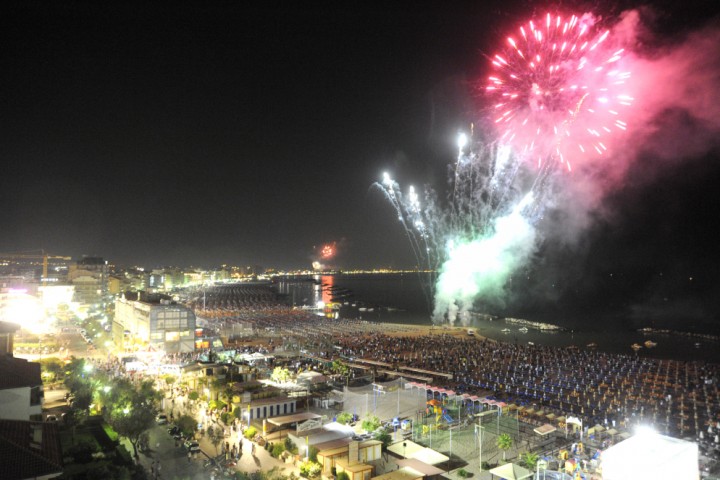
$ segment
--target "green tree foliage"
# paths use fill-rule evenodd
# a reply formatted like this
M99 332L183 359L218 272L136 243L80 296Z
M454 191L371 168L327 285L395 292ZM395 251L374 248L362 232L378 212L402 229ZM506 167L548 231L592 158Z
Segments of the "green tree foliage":
M530 452L524 452L520 457L521 464L530 470L534 471L537 465L539 458L538 454Z
M87 463L91 462L93 458L92 455L98 451L98 446L94 442L86 441L81 441L76 444L72 446L68 449L66 453L73 458L76 463Z
M199 398L199 394L197 391L193 391L188 394L188 399L192 401L197 401Z
M350 371L349 367L343 362L340 360L334 360L331 365L331 369L334 373L339 374L343 376L348 376Z
M257 433L257 429L256 428L252 426L245 430L244 436L248 439L251 440L255 437Z
M232 414L228 412L223 412L220 416L221 421L226 425L230 425L233 421L234 418Z
M392 436L385 430L378 432L374 437L374 439L382 442L382 450L385 451L390 444L392 440Z
M42 358L36 361L41 364L41 370L43 379L48 382L54 382L64 377L64 364L59 358L55 357L49 358Z
M381 424L380 419L376 415L368 414L366 418L362 422L361 427L367 432L373 432L379 428Z
M167 386L168 387L172 387L172 386L177 380L178 379L174 376L169 374L165 374L162 378Z
M285 447L283 444L277 443L278 444L273 444L271 452L271 455L276 458L277 458L285 451Z
M154 425L157 412L156 405L158 393L153 389L151 381L143 382L137 387L125 379L119 379L113 386L109 393L111 400L104 414L107 422L119 435L128 439L133 446L135 456L138 456L138 444L142 434Z
M506 458L506 453L513 445L513 441L512 437L508 434L504 433L497 437L497 447L503 451L503 460L507 459Z
M307 478L314 478L319 476L322 470L322 466L319 464L310 460L305 461L301 462L299 467L301 476Z
M216 427L210 426L207 430L207 434L209 439L214 446L216 451L216 455L220 454L219 453L219 447L222 443L224 439L224 432L222 428L215 426Z
M184 436L189 437L193 437L197 430L197 420L193 417L189 415L185 414L176 419L176 424Z
M309 460L313 462L317 462L317 456L319 452L318 448L314 446L310 445L308 455Z
M347 412L341 412L341 413L337 415L336 419L338 423L345 425L346 425L352 422L353 416L351 413Z
M350 478L348 474L344 471L343 471L337 474L337 480L350 480Z
M286 450L290 452L292 454L296 454L298 453L298 449L294 442L288 437L286 437L284 441L284 445Z
M278 383L284 383L288 381L291 377L290 371L286 368L282 367L275 367L271 376L271 380Z

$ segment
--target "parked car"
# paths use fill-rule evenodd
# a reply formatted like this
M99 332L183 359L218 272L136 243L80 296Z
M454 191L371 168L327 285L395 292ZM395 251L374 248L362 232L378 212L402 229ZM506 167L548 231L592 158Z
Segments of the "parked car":
M179 433L179 429L178 426L172 426L172 427L168 429L168 433L172 436L173 436L178 433Z
M198 442L190 440L187 440L184 444L185 448L190 452L195 453L200 452L200 447Z
M167 415L161 414L156 417L156 423L159 425L163 425L168 423L168 420Z

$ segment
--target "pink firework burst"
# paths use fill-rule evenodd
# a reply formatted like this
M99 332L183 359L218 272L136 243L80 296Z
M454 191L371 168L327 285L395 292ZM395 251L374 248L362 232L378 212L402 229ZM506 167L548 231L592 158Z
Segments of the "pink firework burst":
M539 166L551 159L559 161L571 170L571 160L605 154L614 133L628 128L621 113L634 100L626 91L626 82L631 74L621 66L624 50L610 45L609 30L595 31L592 15L564 17L548 13L544 18L532 20L520 27L515 34L507 37L507 49L491 58L494 69L485 90L492 100L493 119L500 130L501 142L511 145L520 155L537 160Z

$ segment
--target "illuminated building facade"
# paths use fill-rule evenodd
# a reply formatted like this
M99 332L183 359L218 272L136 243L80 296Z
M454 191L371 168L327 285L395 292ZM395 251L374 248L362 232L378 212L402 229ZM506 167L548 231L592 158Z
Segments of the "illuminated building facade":
M68 272L68 281L75 286L75 301L85 306L103 305L107 298L108 292L108 267L107 263L103 258L97 257L84 257L77 261L75 265L71 265Z
M144 292L127 292L121 297L115 301L115 317L113 325L113 338L116 344L127 351L144 350L148 349L170 353L194 351L194 340L196 321L193 311L183 306L172 302L167 296L157 295L149 295Z

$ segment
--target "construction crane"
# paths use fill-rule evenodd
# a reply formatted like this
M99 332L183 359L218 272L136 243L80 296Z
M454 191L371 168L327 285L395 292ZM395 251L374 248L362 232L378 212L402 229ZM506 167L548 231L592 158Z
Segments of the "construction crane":
M0 259L42 259L42 274L41 281L43 286L46 286L48 281L48 260L53 259L69 261L73 258L69 256L63 256L51 255L43 250L39 250L38 253L27 252L11 253L0 253Z

